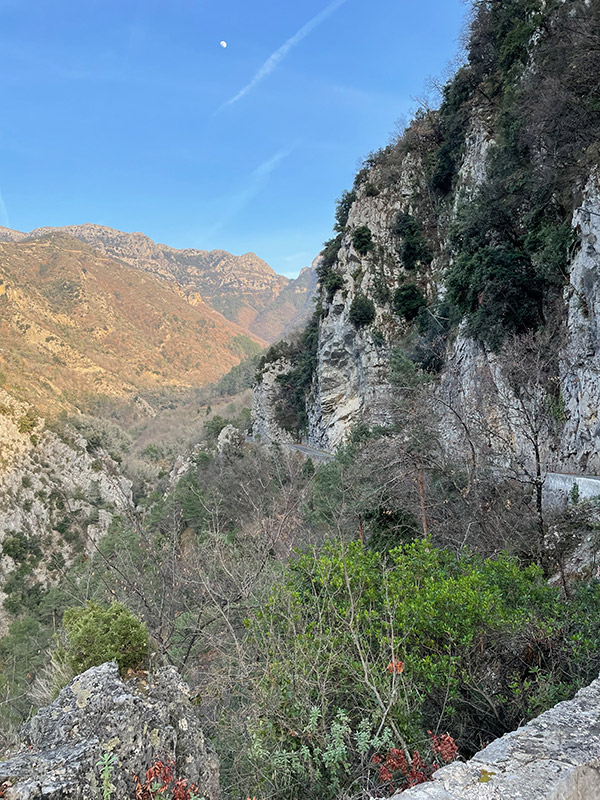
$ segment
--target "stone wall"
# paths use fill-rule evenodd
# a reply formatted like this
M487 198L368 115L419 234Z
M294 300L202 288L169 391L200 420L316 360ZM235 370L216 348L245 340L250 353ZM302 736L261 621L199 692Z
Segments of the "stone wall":
M442 768L436 773L432 782L415 787L394 796L394 800L600 800L600 679L577 693L573 700L560 703L525 726L496 740L466 763L456 762Z

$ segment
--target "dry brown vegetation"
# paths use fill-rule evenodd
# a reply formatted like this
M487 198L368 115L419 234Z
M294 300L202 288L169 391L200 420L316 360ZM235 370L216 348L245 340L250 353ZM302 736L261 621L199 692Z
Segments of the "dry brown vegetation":
M13 394L33 400L41 411L71 410L95 395L133 399L138 391L168 387L174 390L201 386L220 377L252 351L258 351L264 342L257 337L250 337L201 301L191 306L174 285L98 255L84 244L67 236L54 234L37 240L0 244L0 367L3 383Z

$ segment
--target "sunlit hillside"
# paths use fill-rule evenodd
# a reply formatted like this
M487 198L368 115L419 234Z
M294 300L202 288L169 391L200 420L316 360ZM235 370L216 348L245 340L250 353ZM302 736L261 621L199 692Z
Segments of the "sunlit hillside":
M248 335L200 300L191 306L174 284L97 254L82 242L62 234L52 234L38 239L15 243L0 243L0 367L2 384L14 394L26 398L42 409L59 409L81 404L90 396L134 397L137 391L161 387L198 387L216 379L245 357L260 350L264 343L258 336Z

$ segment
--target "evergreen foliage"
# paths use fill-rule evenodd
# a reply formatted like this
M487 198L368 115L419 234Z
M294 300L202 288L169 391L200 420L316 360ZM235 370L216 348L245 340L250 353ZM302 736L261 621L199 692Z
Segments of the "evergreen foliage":
M320 309L317 309L295 345L292 346L288 356L294 365L292 370L276 377L281 389L281 398L276 408L277 422L286 430L297 433L303 431L309 422L306 413L306 397L311 387L317 360L317 354L319 330Z
M374 246L370 229L366 226L359 226L353 231L352 240L353 245L359 254L364 255L368 254L372 250Z
M396 289L393 298L393 305L395 312L409 322L415 319L419 313L420 309L426 305L426 301L422 293L415 284L406 284Z
M63 628L66 640L61 656L76 674L108 661L116 661L122 674L129 669L138 669L146 664L149 649L148 634L145 625L120 603L113 603L109 608L90 601L84 608L66 608L63 618Z
M271 797L290 797L288 792L334 800L346 791L357 773L366 781L365 758L383 748L383 739L410 752L425 743L427 729L450 730L465 756L479 747L480 738L489 739L510 729L558 698L568 696L578 668L587 675L592 663L600 663L590 647L600 634L600 625L590 617L591 608L600 608L599 586L591 587L570 604L561 603L557 589L549 587L538 567L523 567L506 555L487 560L465 551L459 557L422 539L381 554L358 543L326 545L321 552L307 552L291 564L284 581L275 585L268 603L254 614L249 626L250 637L264 660L254 690L260 712L251 727L247 758L265 779ZM334 755L332 733L343 728ZM582 602L588 611L581 619ZM560 660L568 654L570 666Z
M471 70L467 67L463 67L443 89L442 101L438 115L438 124L439 136L442 141L436 153L432 173L429 180L431 188L435 191L445 194L450 192L464 152L464 145L470 118L471 105L470 100L474 91L474 80Z
M351 208L356 198L356 192L352 190L350 191L344 191L336 204L335 219L334 230L339 233L343 233L347 225Z
M357 293L351 302L349 313L349 318L351 322L356 328L360 328L370 324L374 321L376 314L375 306L372 300L363 294Z
M426 266L430 264L432 259L432 254L424 238L421 227L416 219L408 213L400 212L397 217L393 230L394 234L402 239L399 251L404 268L408 270L413 270L418 266Z

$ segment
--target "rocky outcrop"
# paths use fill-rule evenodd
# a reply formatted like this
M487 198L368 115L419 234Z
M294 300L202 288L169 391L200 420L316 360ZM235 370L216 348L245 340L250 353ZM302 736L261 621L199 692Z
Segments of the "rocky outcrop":
M291 369L291 364L285 359L280 359L274 362L267 363L262 370L260 381L254 386L252 396L252 429L255 440L265 443L293 443L293 437L279 425L277 417L277 406L280 401L279 385L277 381L278 376L287 372Z
M410 789L394 796L394 800L598 800L600 796L600 680L596 680L577 694L573 700L560 703L525 726L493 742L466 763L456 762L442 768L435 773L433 782Z
M101 448L92 453L88 452L86 440L73 429L63 429L61 435L47 428L43 419L37 416L30 405L18 401L0 388L0 586L0 602L5 602L8 596L5 591L9 576L19 569L26 581L24 590L30 590L35 585L47 587L56 581L63 566L82 554L91 555L99 539L107 532L115 513L132 509L131 482L120 475L114 461ZM9 620L5 612L0 618L0 634L5 632ZM11 609L19 602L16 595L5 608Z
M562 450L563 462L579 472L600 473L600 289L600 175L596 174L591 177L583 194L581 205L576 209L572 225L581 237L581 245L571 262L570 281L567 290L568 305L566 326L567 330L567 342L561 358L561 384L565 415L567 420L562 437Z
M319 341L314 384L308 404L308 441L312 446L332 450L344 440L351 429L356 423L386 424L390 419L389 401L390 389L387 379L389 371L390 347L398 326L387 305L381 303L381 292L389 293L401 268L392 233L393 220L409 191L409 185L418 173L418 166L411 162L407 167L399 184L373 197L367 194L366 187L359 188L348 219L348 232L344 236L336 264L336 273L340 275L342 285L325 304L319 330ZM350 319L352 305L358 295L369 298L374 302L375 318L369 326L357 327ZM352 231L363 226L369 229L374 244L372 250L365 254L359 253L353 243ZM371 177L376 185L378 178L376 172Z
M157 760L174 763L175 774L198 786L199 795L209 800L218 798L218 762L206 742L186 686L173 667L160 668L153 674L122 681L115 663L107 663L88 670L74 679L50 706L41 709L23 729L20 745L0 766L0 787L4 786L4 796L10 800L58 799L95 800L102 795L100 771L97 762L105 752L114 757L115 763L111 776L112 796L117 798L134 796L133 773L144 779L145 771Z
M217 453L232 453L240 450L244 443L244 435L238 428L231 424L227 424L220 432L217 439Z

